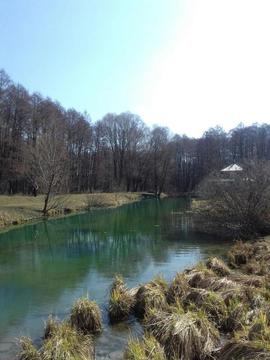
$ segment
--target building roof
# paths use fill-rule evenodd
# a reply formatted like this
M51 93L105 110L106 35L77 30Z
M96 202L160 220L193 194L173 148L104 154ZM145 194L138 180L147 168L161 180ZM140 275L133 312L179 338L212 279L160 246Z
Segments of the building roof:
M239 171L243 171L243 168L236 164L232 164L230 165L220 171L224 172L230 172Z

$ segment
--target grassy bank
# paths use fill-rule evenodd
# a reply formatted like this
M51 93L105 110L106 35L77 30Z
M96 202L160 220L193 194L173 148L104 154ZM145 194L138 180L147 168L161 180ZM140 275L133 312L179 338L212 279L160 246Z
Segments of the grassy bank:
M51 210L49 213L50 216L63 216L67 214L86 211L98 208L106 208L115 207L137 201L141 199L141 193L97 193L95 194L72 194L59 196L57 199L58 204L57 209ZM20 195L8 196L0 195L0 228L5 228L14 225L22 224L28 222L37 220L43 217L41 210L43 207L44 201L44 197L40 195L36 197L30 196L24 196Z
M128 321L130 316L135 316L142 326L143 332L139 338L130 338L123 352L123 360L244 360L270 360L270 237L251 243L237 242L229 251L226 262L215 257L177 274L169 284L159 275L148 283L139 285L135 288L128 289L122 276L116 276L109 293L109 305L107 309L111 323ZM50 317L45 327L43 345L37 350L30 339L22 338L21 343L21 352L19 358L23 360L60 360L64 359L77 360L94 359L95 347L95 338L102 330L101 312L97 304L85 297L74 303L69 317L61 323Z

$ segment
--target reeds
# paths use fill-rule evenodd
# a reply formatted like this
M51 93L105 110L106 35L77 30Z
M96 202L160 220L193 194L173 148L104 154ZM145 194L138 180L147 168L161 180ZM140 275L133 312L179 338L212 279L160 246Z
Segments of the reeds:
M101 333L102 329L101 311L100 311L99 307L96 302L90 300L86 297L84 297L79 299L73 304L70 317L70 322L72 326L86 334L88 333L93 334L97 334Z

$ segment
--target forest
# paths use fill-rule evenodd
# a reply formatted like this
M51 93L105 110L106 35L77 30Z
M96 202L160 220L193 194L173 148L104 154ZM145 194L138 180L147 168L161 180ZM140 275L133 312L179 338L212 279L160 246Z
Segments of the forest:
M199 138L191 138L184 135L174 134L166 127L156 126L150 127L137 115L127 111L119 114L109 113L94 123L88 114L79 112L74 109L64 109L60 103L38 93L30 94L22 85L14 83L5 71L1 69L0 74L0 194L34 194L43 193L48 187L55 192L76 193L101 191L105 192L120 191L143 191L154 192L157 196L162 192L177 194L191 192L204 177L213 171L231 163L241 163L252 160L270 160L270 124L254 124L250 126L239 125L227 133L220 127L210 128Z

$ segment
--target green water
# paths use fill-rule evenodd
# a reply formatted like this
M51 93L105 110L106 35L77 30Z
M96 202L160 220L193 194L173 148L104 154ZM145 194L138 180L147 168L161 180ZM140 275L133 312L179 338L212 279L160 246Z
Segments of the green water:
M0 234L0 360L14 359L17 351L14 340L22 335L32 336L38 345L42 334L43 322L50 313L55 314L61 319L67 316L72 302L77 298L87 293L100 304L103 310L104 332L97 340L97 359L121 359L121 352L131 331L140 334L141 328L134 318L119 326L109 326L106 311L108 301L108 289L115 273L122 273L130 287L149 280L157 273L163 273L167 279L171 279L175 273L193 265L201 259L213 254L222 256L229 245L214 237L200 235L192 232L189 216L183 212L189 206L187 201L182 199L165 199L160 201L148 200L114 209L97 211L90 213L29 225Z

